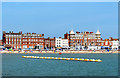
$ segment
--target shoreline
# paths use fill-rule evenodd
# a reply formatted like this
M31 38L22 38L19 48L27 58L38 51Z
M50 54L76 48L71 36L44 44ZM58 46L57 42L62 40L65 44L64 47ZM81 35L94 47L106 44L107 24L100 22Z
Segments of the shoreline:
M61 51L57 52L51 51L40 51L42 52L38 51L29 52L31 51L24 52L26 51L21 52L17 51L0 51L0 54L48 54L46 53L50 54L49 53L55 54L53 53L57 54L61 53L66 54L101 54L105 53L103 54L110 53L120 53L120 51L108 51L110 52L104 51L94 51L96 52L92 51Z

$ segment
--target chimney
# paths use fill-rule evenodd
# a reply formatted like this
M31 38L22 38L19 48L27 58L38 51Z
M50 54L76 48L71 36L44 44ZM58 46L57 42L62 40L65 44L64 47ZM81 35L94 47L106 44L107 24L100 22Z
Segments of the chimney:
M90 34L92 33L94 32L90 32Z
M76 33L79 34L77 33L81 33L77 31Z
M20 33L22 34L22 30Z
M44 34L41 35L44 36Z

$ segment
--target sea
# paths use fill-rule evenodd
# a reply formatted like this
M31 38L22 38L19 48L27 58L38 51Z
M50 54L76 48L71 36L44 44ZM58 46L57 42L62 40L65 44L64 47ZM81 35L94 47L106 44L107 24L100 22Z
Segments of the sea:
M62 54L60 55L56 53L50 54L50 53L48 54L2 54L2 75L5 76L117 76L118 74L118 55L117 53L111 54L113 53L107 54ZM22 58L22 56L29 56L27 55L32 56L51 57L64 57L79 58L96 59L100 59L103 61L101 62L90 62L80 61L62 60L58 60L44 59Z

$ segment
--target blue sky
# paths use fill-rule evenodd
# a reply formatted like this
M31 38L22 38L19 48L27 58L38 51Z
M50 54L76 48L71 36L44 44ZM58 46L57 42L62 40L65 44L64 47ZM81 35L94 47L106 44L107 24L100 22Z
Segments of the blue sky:
M118 34L118 3L116 2L69 2L27 2L4 2L2 5L2 30L7 32L12 31L16 32L23 31L23 33L30 32L32 33L33 32L42 34L43 32L45 35L45 37L63 37L63 35L67 32L72 29L75 31L81 31L79 32L90 31L96 32L99 27L101 34L101 35L103 39L105 38L112 37L117 38Z

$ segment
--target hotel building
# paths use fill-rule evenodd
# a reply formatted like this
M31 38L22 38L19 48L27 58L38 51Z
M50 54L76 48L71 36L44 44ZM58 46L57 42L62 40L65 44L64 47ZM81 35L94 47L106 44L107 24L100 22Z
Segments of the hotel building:
M60 37L58 38L56 38L55 43L55 47L59 49L63 48L67 48L65 49L69 48L69 46L68 39L64 39Z
M7 34L4 30L3 32L3 45L9 44L10 45L14 48L34 48L35 45L38 45L40 49L44 49L44 34L40 34L32 33L33 34L29 33L22 34L22 32L17 33L13 33L13 31L8 33Z
M12 47L17 48L22 48L22 32L17 33L13 33L13 31L8 33L7 34L4 30L3 32L3 45L8 44L10 44Z
M76 50L85 49L89 49L87 48L91 49L95 49L94 48L100 49L101 45L101 34L98 29L96 33L90 32L78 32L74 33L74 32L72 29L69 33L68 35L68 33L64 34L64 38L69 40L69 45L71 49L78 49Z
M24 33L26 34L22 34L22 48L34 48L37 44L38 48L43 49L44 49L44 34L40 34L32 33Z
M114 49L118 49L119 45L119 40L115 38L109 37L109 39L107 39L101 40L101 47L103 47L107 49L108 48Z

